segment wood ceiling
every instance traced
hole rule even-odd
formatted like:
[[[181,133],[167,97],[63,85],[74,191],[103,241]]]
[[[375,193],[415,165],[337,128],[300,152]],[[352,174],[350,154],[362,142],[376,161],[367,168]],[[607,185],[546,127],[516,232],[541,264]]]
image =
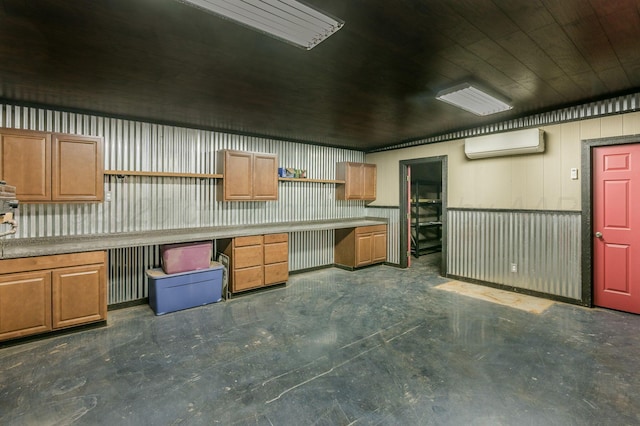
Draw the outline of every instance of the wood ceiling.
[[[203,128],[211,128],[356,149],[365,151],[393,144],[638,90],[640,86],[640,0],[306,0],[310,4],[345,21],[343,29],[308,52],[173,0],[0,0],[0,97],[12,101]],[[433,99],[439,90],[468,79],[478,80],[512,99],[515,107],[509,112],[482,118]]]

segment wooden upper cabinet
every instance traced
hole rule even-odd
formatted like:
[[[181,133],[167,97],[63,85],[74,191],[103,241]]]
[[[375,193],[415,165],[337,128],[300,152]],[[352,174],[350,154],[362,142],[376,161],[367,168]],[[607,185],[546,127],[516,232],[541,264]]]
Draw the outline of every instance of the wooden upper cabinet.
[[[0,129],[0,180],[4,180],[9,184],[16,187],[16,197],[21,201],[51,201],[51,136],[45,133],[25,130]]]
[[[217,197],[219,201],[227,201],[278,200],[277,156],[275,154],[255,153],[242,151],[222,150],[217,152],[218,172],[223,174],[223,179],[218,181],[218,192]]]
[[[371,164],[351,162],[339,162],[336,167],[336,180],[344,180],[345,184],[339,184],[336,188],[336,198],[342,200],[375,200],[376,196],[376,189],[377,169],[375,164]]]
[[[44,132],[10,129],[0,129],[0,178],[16,188],[16,198],[22,202],[79,202],[103,201],[103,178],[104,169],[103,160],[103,139],[99,137],[48,133]]]
[[[52,181],[52,201],[101,201],[103,197],[103,190],[104,186],[103,179],[104,171],[102,138],[75,135],[53,134],[52,139],[52,164],[53,168]]]

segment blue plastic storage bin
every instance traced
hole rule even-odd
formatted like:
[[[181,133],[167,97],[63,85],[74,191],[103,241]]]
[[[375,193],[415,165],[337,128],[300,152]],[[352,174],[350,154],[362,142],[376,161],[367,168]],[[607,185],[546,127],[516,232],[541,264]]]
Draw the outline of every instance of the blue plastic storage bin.
[[[147,271],[149,296],[149,304],[157,316],[158,315],[217,302],[222,299],[222,289],[223,267],[219,262],[211,262],[210,268],[187,272],[172,274],[165,274],[161,268],[152,269]]]

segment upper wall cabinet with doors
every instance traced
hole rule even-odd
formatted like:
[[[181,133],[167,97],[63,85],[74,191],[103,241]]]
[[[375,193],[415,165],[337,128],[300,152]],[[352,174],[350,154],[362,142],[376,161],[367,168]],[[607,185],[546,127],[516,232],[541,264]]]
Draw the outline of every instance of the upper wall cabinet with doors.
[[[0,132],[0,179],[16,187],[16,198],[22,202],[95,202],[103,200],[103,176],[104,172],[103,153],[103,138],[97,137],[2,128]]]
[[[218,179],[218,201],[265,201],[278,199],[278,164],[277,155],[268,153],[258,153],[229,150],[222,150],[217,152],[217,172],[223,174],[223,179]]]
[[[336,197],[340,200],[365,200],[372,201],[376,199],[376,188],[377,170],[375,164],[371,164],[351,162],[339,162],[336,166],[336,179],[344,182],[344,184],[339,184],[336,188]]]

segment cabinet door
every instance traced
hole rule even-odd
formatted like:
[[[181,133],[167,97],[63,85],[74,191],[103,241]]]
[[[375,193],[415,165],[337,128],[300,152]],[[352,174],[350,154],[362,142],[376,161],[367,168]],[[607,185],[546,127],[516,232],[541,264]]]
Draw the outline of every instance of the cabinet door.
[[[277,156],[273,154],[255,153],[253,163],[253,200],[278,200],[278,189]]]
[[[106,319],[106,282],[104,265],[87,265],[57,269],[52,271],[53,321],[53,328],[61,328]]]
[[[377,171],[377,168],[375,164],[363,164],[363,194],[362,198],[365,200],[370,200],[372,201],[376,199]]]
[[[7,129],[3,129],[0,133],[0,179],[5,181],[9,184],[16,187],[16,198],[22,201],[51,201],[51,151],[50,136],[45,133]]]
[[[355,267],[367,265],[372,263],[372,257],[373,235],[372,233],[363,233],[361,234],[356,234],[355,241]]]
[[[0,276],[0,340],[19,337],[51,330],[51,272],[41,272],[12,274]]]
[[[375,263],[385,262],[387,257],[387,232],[375,232],[372,237],[373,244],[372,253],[372,262]]]
[[[223,200],[228,201],[251,200],[253,191],[252,168],[252,162],[253,154],[249,152],[237,151],[231,151],[227,150],[221,153],[224,155],[223,186]]]
[[[345,197],[347,200],[356,199],[360,199],[363,197],[364,185],[363,165],[359,163],[347,163],[345,183]]]
[[[103,138],[74,135],[54,134],[52,138],[52,201],[85,201],[90,202],[103,200],[104,177],[103,150]]]

